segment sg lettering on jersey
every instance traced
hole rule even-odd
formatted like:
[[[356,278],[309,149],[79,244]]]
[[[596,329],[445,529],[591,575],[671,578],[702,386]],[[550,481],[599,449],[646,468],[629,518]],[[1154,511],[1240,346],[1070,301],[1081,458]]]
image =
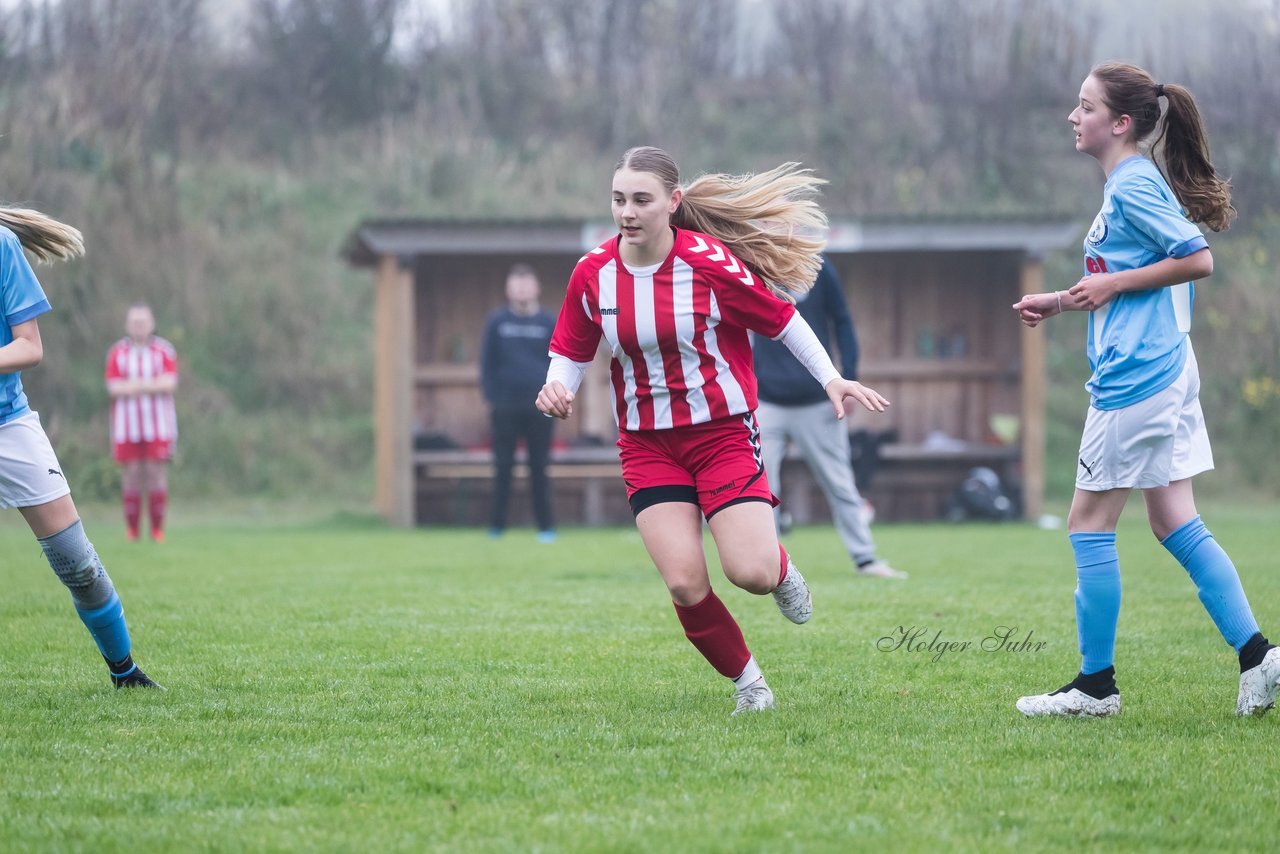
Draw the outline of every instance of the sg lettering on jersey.
[[[1086,256],[1085,262],[1086,268],[1091,274],[1104,273],[1109,272],[1104,258],[1092,256]]]

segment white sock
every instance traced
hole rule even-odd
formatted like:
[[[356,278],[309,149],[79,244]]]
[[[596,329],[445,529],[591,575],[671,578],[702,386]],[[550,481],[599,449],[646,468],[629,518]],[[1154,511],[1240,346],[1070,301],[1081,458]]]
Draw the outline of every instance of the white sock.
[[[737,690],[741,690],[749,686],[758,680],[763,681],[763,676],[762,672],[753,655],[751,656],[742,674],[733,680]]]

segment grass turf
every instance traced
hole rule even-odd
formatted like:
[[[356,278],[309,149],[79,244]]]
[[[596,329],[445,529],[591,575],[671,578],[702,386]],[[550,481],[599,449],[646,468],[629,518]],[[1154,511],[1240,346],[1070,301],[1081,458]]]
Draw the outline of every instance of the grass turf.
[[[274,526],[203,519],[173,528],[166,545],[125,544],[115,525],[97,520],[89,530],[121,590],[140,662],[169,692],[113,691],[100,659],[16,513],[0,522],[0,662],[7,674],[0,751],[0,850],[743,850],[1173,848],[1266,850],[1275,835],[1269,805],[1280,760],[1274,744],[1280,713],[1259,720],[1234,718],[1237,663],[1204,613],[1185,574],[1146,532],[1139,507],[1131,507],[1119,535],[1125,589],[1117,667],[1126,710],[1118,720],[1024,720],[1012,707],[1017,695],[1056,688],[1075,673],[1074,580],[1065,533],[1022,526],[877,526],[881,552],[912,575],[907,583],[855,578],[830,528],[800,529],[786,540],[815,593],[815,620],[799,628],[782,619],[771,600],[733,589],[712,565],[713,584],[738,619],[778,698],[778,712],[731,718],[730,687],[689,646],[635,532],[570,530],[548,547],[519,530],[495,542],[473,531],[387,529],[352,518]],[[1278,623],[1274,525],[1265,508],[1228,508],[1205,517],[1238,566],[1263,629]],[[994,651],[981,646],[1002,625],[1028,648]],[[893,646],[900,629],[921,632],[913,650]]]

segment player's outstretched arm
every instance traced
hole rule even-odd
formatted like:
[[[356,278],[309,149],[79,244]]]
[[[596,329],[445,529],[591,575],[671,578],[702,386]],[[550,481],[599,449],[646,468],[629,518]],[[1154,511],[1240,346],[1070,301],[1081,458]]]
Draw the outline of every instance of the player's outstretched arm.
[[[1018,313],[1019,319],[1027,326],[1033,328],[1037,326],[1047,318],[1065,311],[1074,304],[1073,298],[1065,291],[1024,295],[1019,302],[1012,305],[1013,310]]]

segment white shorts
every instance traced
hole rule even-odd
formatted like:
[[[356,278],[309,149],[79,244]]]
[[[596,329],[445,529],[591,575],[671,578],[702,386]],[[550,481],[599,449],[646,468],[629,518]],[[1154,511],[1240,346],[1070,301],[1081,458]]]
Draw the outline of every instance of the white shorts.
[[[1104,411],[1091,407],[1087,416],[1079,453],[1076,485],[1078,489],[1094,492],[1120,488],[1146,489],[1164,486],[1214,468],[1212,451],[1198,395],[1200,383],[1195,355],[1188,345],[1187,359],[1180,377],[1171,385],[1149,398],[1124,408]]]
[[[49,440],[42,428],[38,414],[33,411],[12,421],[0,425],[0,508],[29,507],[48,503],[70,493],[69,486]]]

